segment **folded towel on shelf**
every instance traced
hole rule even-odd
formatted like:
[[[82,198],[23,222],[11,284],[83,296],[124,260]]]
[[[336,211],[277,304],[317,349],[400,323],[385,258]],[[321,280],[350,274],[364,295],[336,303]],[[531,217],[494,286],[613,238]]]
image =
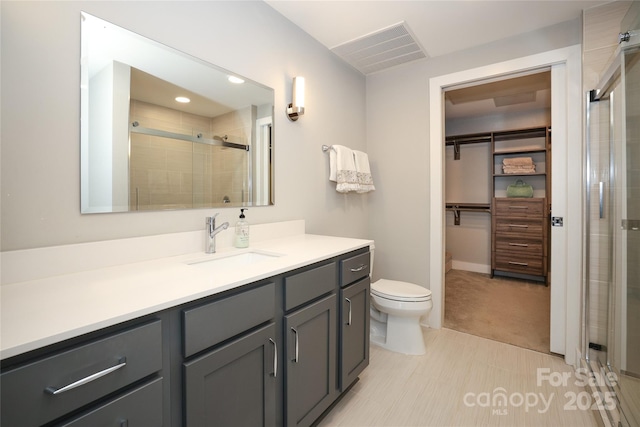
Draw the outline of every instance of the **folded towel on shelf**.
[[[505,166],[507,165],[503,166],[503,173],[508,174],[526,174],[535,173],[536,171],[536,166],[534,165],[530,165],[526,166],[522,165],[516,166]]]
[[[508,166],[520,166],[533,165],[533,161],[531,157],[518,157],[516,158],[507,158],[503,159],[503,165]]]
[[[353,151],[346,147],[339,145],[333,145],[330,151],[330,180],[336,182],[336,191],[343,193],[346,193],[350,191],[357,191],[359,187],[354,155]]]
[[[353,152],[355,161],[356,173],[357,171],[358,188],[356,191],[359,193],[364,193],[375,190],[369,164],[368,155],[363,152],[354,150]]]

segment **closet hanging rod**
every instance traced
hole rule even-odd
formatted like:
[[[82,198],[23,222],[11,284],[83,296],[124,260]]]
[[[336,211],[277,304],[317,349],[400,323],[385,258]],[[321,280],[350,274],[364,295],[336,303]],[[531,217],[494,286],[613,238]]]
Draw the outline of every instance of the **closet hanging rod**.
[[[466,211],[469,212],[482,212],[491,213],[491,204],[467,203],[446,203],[445,206],[447,211],[452,211],[454,215],[454,225],[460,225],[460,212]]]

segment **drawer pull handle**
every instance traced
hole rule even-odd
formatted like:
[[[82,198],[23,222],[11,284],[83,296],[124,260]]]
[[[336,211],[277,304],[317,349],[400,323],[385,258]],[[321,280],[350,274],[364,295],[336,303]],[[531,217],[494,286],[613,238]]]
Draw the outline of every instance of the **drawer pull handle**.
[[[291,362],[298,363],[299,359],[299,345],[298,334],[297,330],[292,327],[291,330],[295,335],[295,355],[293,360]]]
[[[61,388],[57,388],[50,386],[45,388],[44,390],[47,394],[56,395],[60,394],[75,388],[91,382],[97,379],[115,371],[122,368],[126,365],[126,358],[122,356],[119,360],[117,365],[110,367],[81,379]]]
[[[515,265],[527,267],[528,265],[528,263],[521,262],[517,262],[509,261],[508,264],[513,265]]]
[[[528,228],[528,225],[511,224],[509,224],[509,227],[514,228]]]
[[[509,243],[509,246],[526,247],[528,247],[528,244],[518,243]]]
[[[273,372],[273,376],[274,378],[277,377],[278,358],[277,357],[277,345],[275,341],[271,338],[269,338],[269,341],[273,344],[274,348],[274,359]]]
[[[528,206],[509,206],[509,209],[528,209]]]
[[[352,322],[352,303],[350,299],[349,298],[345,298],[346,302],[349,304],[349,308],[347,325],[350,326]]]
[[[367,265],[363,264],[356,268],[351,268],[350,271],[354,273],[362,271],[366,269],[367,267]]]

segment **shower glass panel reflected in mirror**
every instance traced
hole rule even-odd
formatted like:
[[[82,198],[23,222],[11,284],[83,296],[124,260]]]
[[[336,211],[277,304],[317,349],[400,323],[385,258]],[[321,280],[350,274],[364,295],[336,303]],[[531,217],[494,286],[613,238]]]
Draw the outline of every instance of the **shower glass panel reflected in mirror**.
[[[587,176],[586,270],[585,345],[584,352],[587,365],[594,373],[611,373],[615,379],[611,384],[598,385],[598,393],[615,393],[615,399],[606,412],[612,425],[631,426],[640,425],[640,43],[621,47],[599,90],[592,92],[587,108],[588,141]]]

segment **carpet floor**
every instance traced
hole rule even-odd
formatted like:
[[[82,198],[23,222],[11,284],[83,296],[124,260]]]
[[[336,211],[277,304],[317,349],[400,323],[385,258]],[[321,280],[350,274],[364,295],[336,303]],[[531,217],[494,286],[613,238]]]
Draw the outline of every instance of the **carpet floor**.
[[[445,316],[444,327],[501,342],[545,353],[550,353],[550,287],[539,283],[501,277],[490,278],[490,275],[459,270],[450,270],[445,277]]]

